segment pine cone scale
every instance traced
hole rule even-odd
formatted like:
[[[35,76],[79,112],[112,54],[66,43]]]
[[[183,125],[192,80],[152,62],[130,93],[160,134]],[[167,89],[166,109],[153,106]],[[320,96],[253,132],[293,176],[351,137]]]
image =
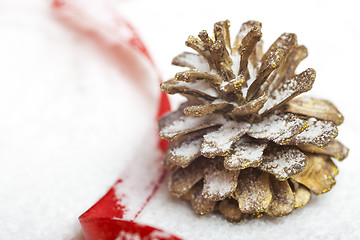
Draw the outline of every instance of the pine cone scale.
[[[309,117],[313,117],[322,120],[326,120],[334,122],[336,125],[340,125],[343,123],[344,119],[343,115],[339,111],[330,101],[307,97],[299,97],[287,103],[284,108],[284,111],[300,115],[304,115]]]
[[[267,209],[272,199],[272,191],[270,185],[270,181],[269,174],[259,171],[256,169],[249,168],[240,172],[239,179],[237,188],[234,193],[234,197],[238,202],[239,208],[241,212],[245,213],[249,213],[264,212],[265,209]]]
[[[202,215],[213,211],[216,205],[216,201],[208,200],[210,199],[205,198],[202,193],[203,186],[200,184],[194,187],[195,189],[190,201],[191,201],[191,204],[192,208],[195,212],[196,213]]]
[[[202,155],[208,158],[212,158],[216,156],[220,156],[227,155],[231,147],[231,145],[247,133],[251,126],[248,122],[244,122],[226,121],[220,128],[215,131],[210,132],[204,135],[203,138],[204,140],[201,147],[201,155]]]
[[[285,144],[291,140],[294,137],[305,130],[309,125],[303,120],[292,115],[288,114],[282,115],[277,115],[275,114],[263,120],[263,121],[252,124],[251,128],[247,134],[253,138],[262,139],[267,139],[281,145]]]
[[[294,175],[298,174],[303,171],[307,163],[307,159],[305,154],[301,152],[298,148],[291,146],[275,146],[267,149],[263,156],[263,160],[259,167],[260,170],[267,172],[275,176],[278,180],[283,181]],[[287,160],[291,159],[292,161]]]
[[[322,154],[330,156],[340,161],[344,160],[348,155],[349,149],[346,147],[340,142],[336,140],[331,141],[329,144],[322,148],[320,148],[314,145],[310,144],[301,144],[297,145],[300,149],[306,152]]]
[[[295,199],[295,203],[294,207],[297,208],[299,208],[305,206],[309,201],[311,197],[311,193],[309,189],[295,181],[291,181],[291,185],[292,184],[294,189],[293,190]]]
[[[318,195],[329,191],[334,186],[336,182],[335,177],[338,173],[338,169],[329,156],[317,154],[307,154],[308,165],[302,172],[298,174],[291,177],[291,178],[307,187],[313,192]]]
[[[202,194],[205,198],[214,201],[219,201],[224,199],[234,192],[237,186],[239,171],[230,171],[226,169],[222,166],[222,162],[216,159],[210,163],[208,167],[204,171],[204,184]]]
[[[276,179],[272,177],[271,179],[271,183],[273,194],[272,200],[269,206],[265,211],[266,214],[273,217],[279,217],[284,216],[290,213],[295,207],[295,197],[291,188],[288,182],[289,181],[279,181]]]
[[[231,170],[239,170],[251,167],[257,168],[261,164],[262,160],[262,156],[265,149],[268,144],[263,141],[257,141],[247,137],[244,137],[239,140],[235,142],[228,155],[224,156],[224,168]]]

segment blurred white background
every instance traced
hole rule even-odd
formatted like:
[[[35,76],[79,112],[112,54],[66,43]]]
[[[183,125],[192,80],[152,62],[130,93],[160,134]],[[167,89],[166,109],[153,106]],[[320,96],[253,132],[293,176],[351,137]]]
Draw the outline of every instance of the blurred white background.
[[[157,91],[157,82],[151,77],[149,94],[145,95],[125,80],[128,73],[108,56],[92,41],[68,28],[54,18],[50,10],[50,2],[46,0],[0,0],[0,219],[0,239],[70,239],[78,235],[80,227],[76,218],[100,198],[117,178],[126,164],[141,147],[139,139],[145,139],[149,126],[148,119],[152,119],[156,111]],[[115,2],[118,11],[134,25],[166,80],[182,69],[170,65],[173,57],[186,49],[184,42],[190,34],[195,35],[203,29],[211,30],[215,22],[226,19],[231,20],[231,33],[235,36],[242,22],[252,19],[262,21],[265,50],[282,32],[295,32],[298,36],[298,42],[307,46],[310,55],[298,66],[298,72],[312,66],[317,72],[317,78],[310,95],[331,100],[345,116],[345,122],[340,128],[339,139],[350,148],[349,158],[338,165],[340,171],[335,188],[322,196],[314,197],[309,205],[286,217],[272,220],[265,218],[233,225],[215,215],[200,217],[193,215],[187,205],[170,197],[163,186],[139,219],[144,223],[156,226],[187,239],[360,239],[360,200],[359,147],[359,88],[358,83],[360,24],[359,8],[356,1],[206,1],[119,0]]]

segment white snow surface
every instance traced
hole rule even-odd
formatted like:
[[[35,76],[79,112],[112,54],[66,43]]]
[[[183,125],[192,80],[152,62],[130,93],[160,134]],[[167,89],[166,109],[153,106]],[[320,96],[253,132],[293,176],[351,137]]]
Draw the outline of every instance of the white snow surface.
[[[155,129],[154,122],[159,91],[157,79],[151,69],[133,68],[140,65],[134,53],[123,50],[127,58],[127,63],[116,60],[97,44],[86,36],[79,34],[62,24],[51,15],[49,4],[1,4],[0,25],[1,32],[0,45],[1,54],[0,109],[0,239],[72,239],[81,231],[77,218],[97,201],[115,182],[141,146],[154,140]],[[127,79],[132,79],[138,82],[131,82]],[[141,84],[141,90],[136,88]]]
[[[146,134],[148,120],[154,115],[156,96],[141,94],[133,85],[121,80],[123,75],[116,64],[91,42],[55,21],[49,12],[48,0],[0,0],[0,47],[1,51],[0,86],[0,239],[71,239],[79,235],[80,228],[77,217],[97,201],[118,178],[128,162],[141,147],[140,141]],[[358,64],[360,31],[358,24],[360,20],[355,1],[299,1],[295,7],[286,1],[270,1],[244,2],[224,1],[219,4],[209,1],[152,1],[131,0],[122,2],[119,9],[139,31],[166,80],[173,77],[175,73],[186,69],[170,66],[171,59],[184,50],[189,51],[183,44],[189,34],[195,35],[205,28],[211,32],[213,23],[228,18],[231,22],[231,35],[235,36],[242,22],[255,18],[263,23],[263,37],[266,49],[282,32],[294,32],[298,34],[298,43],[307,45],[310,55],[298,68],[300,72],[311,66],[318,72],[315,83],[308,95],[331,100],[340,110],[345,117],[345,122],[339,129],[338,139],[351,149],[349,157],[340,163],[335,161],[341,171],[336,178],[337,184],[329,193],[313,197],[305,208],[296,210],[286,217],[254,219],[237,224],[229,223],[217,214],[197,215],[193,213],[188,203],[170,195],[165,182],[138,218],[139,222],[155,226],[189,240],[246,239],[360,239],[360,188],[356,185],[360,180],[360,162],[356,160],[360,154],[358,143],[360,113],[354,110],[359,89],[355,77]],[[342,44],[337,44],[344,39],[351,51],[344,49]],[[175,96],[172,100],[175,106],[180,100]]]

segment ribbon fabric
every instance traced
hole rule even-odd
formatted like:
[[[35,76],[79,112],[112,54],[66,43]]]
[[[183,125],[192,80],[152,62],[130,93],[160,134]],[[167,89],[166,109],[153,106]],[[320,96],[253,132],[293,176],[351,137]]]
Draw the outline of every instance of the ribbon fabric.
[[[165,172],[160,163],[167,145],[167,142],[158,138],[157,144],[153,146],[150,144],[148,151],[152,153],[152,157],[137,156],[126,169],[126,171],[104,196],[94,205],[79,217],[85,238],[89,240],[102,239],[104,240],[123,239],[168,240],[178,240],[180,238],[153,227],[137,223],[136,218],[145,207],[158,188],[164,177]],[[149,53],[133,27],[114,10],[111,2],[105,1],[65,0],[53,0],[52,7],[57,17],[63,22],[80,32],[86,33],[86,35],[96,39],[101,44],[115,46],[122,48],[129,48],[137,54],[148,61],[157,75],[157,77],[161,82],[161,77]],[[157,117],[158,118],[165,113],[170,110],[170,106],[169,101],[165,93],[161,92]],[[154,127],[157,119],[153,119]],[[127,57],[120,54],[118,57]],[[146,184],[137,184],[140,182]]]

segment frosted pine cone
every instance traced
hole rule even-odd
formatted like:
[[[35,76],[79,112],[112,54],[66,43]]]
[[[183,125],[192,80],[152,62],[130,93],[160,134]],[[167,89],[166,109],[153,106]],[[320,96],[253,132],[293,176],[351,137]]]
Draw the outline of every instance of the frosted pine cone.
[[[342,160],[348,155],[348,149],[335,139],[338,133],[337,126],[343,122],[343,116],[329,101],[312,98],[294,98],[298,95],[311,89],[315,79],[315,70],[310,68],[299,74],[295,74],[296,67],[307,55],[307,48],[297,44],[296,34],[283,33],[271,46],[267,52],[263,53],[261,37],[261,22],[250,21],[243,24],[232,46],[230,45],[229,20],[215,23],[213,39],[205,31],[199,32],[199,39],[192,36],[185,42],[187,46],[193,49],[198,53],[185,52],[174,58],[173,64],[191,69],[176,74],[175,78],[161,84],[161,89],[168,94],[180,93],[189,100],[182,104],[177,111],[165,115],[159,121],[160,137],[171,142],[164,160],[164,165],[171,170],[169,189],[174,195],[190,201],[194,211],[200,215],[216,210],[220,211],[229,221],[237,222],[248,216],[261,216],[265,213],[270,216],[283,216],[289,214],[293,209],[304,206],[309,201],[311,193],[320,194],[327,192],[333,187],[338,170],[331,158]]]

